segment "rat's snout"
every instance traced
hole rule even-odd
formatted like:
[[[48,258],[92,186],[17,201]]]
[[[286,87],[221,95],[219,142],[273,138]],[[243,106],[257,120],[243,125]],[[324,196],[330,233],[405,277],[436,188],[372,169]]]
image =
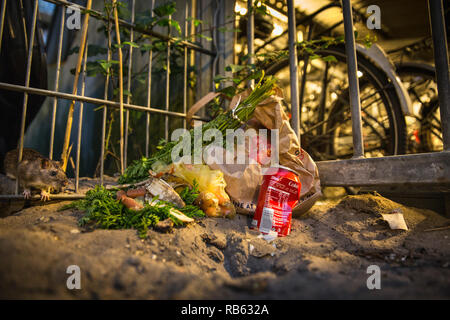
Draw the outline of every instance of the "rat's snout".
[[[69,183],[68,179],[67,179],[61,182],[61,189],[63,190],[67,187]]]

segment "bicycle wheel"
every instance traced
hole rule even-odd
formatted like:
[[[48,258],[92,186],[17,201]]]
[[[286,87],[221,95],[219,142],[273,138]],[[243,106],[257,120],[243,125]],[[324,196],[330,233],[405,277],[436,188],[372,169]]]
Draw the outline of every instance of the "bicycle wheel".
[[[333,55],[338,62],[326,62],[320,59],[316,59],[310,62],[307,73],[307,81],[305,86],[304,101],[301,112],[301,129],[302,145],[316,160],[325,160],[350,158],[353,154],[351,114],[348,91],[348,82],[345,50],[344,46],[336,46],[318,51],[317,54],[324,56]],[[381,70],[362,55],[358,53],[358,73],[361,97],[363,137],[366,158],[404,153],[406,149],[406,126],[400,103],[394,88],[385,74]],[[289,92],[289,61],[286,59],[275,64],[268,69],[267,73],[278,77],[282,86]],[[300,68],[303,59],[300,55]]]
[[[397,73],[406,87],[413,103],[413,115],[405,117],[407,121],[408,143],[408,153],[429,152],[443,151],[443,141],[441,128],[440,115],[437,86],[435,78],[435,70],[433,66],[421,63],[409,62],[405,63],[397,64]]]

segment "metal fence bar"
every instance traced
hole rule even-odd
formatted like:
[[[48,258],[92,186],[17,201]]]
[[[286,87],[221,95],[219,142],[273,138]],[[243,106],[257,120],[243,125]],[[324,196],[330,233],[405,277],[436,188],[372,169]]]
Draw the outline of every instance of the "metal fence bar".
[[[304,65],[303,63],[302,75],[299,94],[299,108],[298,106],[299,114],[299,124],[301,123],[303,106],[305,90],[306,87],[307,73],[309,62],[309,55],[305,53],[303,60]],[[314,24],[312,23],[311,22],[308,28],[307,40],[310,41],[312,38],[312,36],[314,28]]]
[[[45,96],[56,97],[69,100],[82,101],[93,104],[100,105],[105,105],[110,106],[116,108],[120,108],[120,103],[113,101],[104,99],[94,98],[86,96],[75,95],[67,93],[51,91],[51,90],[40,89],[31,87],[26,87],[21,85],[17,85],[1,82],[0,83],[0,89],[4,89],[14,91],[23,92],[31,94],[36,94]],[[142,106],[124,103],[123,105],[124,109],[128,109],[150,113],[156,113],[164,115],[186,118],[186,114],[178,112],[172,111],[167,111],[162,109],[154,108],[149,108]],[[210,118],[202,117],[194,115],[192,119],[204,121],[210,121]]]
[[[65,21],[65,8],[62,8],[61,13],[61,21],[59,39],[57,57],[57,59],[54,91],[58,91],[59,87],[59,80],[61,65],[62,47],[64,31]],[[49,159],[53,159],[54,141],[55,129],[56,115],[58,99],[55,96],[53,100],[52,116],[51,125],[50,142],[49,155]]]
[[[83,194],[52,194],[51,196],[51,200],[75,200],[84,198],[86,196]],[[25,196],[21,195],[0,195],[0,200],[23,200]],[[41,197],[40,195],[35,195],[30,198],[30,200],[33,200],[40,201]]]
[[[290,77],[291,101],[291,125],[293,129],[300,141],[300,122],[299,124],[300,114],[301,110],[299,110],[299,97],[298,74],[298,65],[297,48],[296,44],[297,40],[296,24],[295,19],[295,9],[294,5],[293,0],[287,0],[288,10],[288,27],[289,55]]]
[[[206,49],[200,46],[190,42],[186,41],[180,41],[178,39],[164,35],[149,29],[140,28],[134,24],[121,19],[119,19],[119,25],[123,26],[127,28],[134,28],[135,31],[154,37],[158,38],[164,41],[175,43],[180,46],[186,46],[194,50],[211,56],[215,56],[216,52]],[[76,7],[82,11],[86,11],[86,7],[81,5],[64,0],[43,0],[57,5],[70,6]],[[89,10],[90,15],[102,20],[106,21],[109,19],[100,12],[92,9]],[[112,17],[110,20],[114,20]]]
[[[171,56],[170,43],[168,40],[167,44],[167,48],[166,67],[166,86],[165,107],[165,111],[169,111],[170,95],[170,58]],[[165,132],[164,137],[165,135],[165,140],[168,141],[169,135],[168,130],[169,132],[169,120],[167,114],[165,117]],[[171,32],[171,28],[169,23],[168,30],[168,36],[170,37]],[[171,15],[169,15],[169,20],[171,19]]]
[[[354,158],[360,158],[364,157],[364,149],[362,137],[361,111],[360,94],[357,73],[357,64],[355,40],[353,25],[353,19],[351,1],[349,0],[342,0],[342,4],[344,24],[345,42],[345,48],[347,57],[350,103],[351,108],[352,124]]]
[[[25,81],[25,87],[28,88],[30,83],[31,68],[34,43],[36,25],[38,9],[39,1],[35,0],[34,6],[32,23],[31,28],[31,32],[29,40],[28,51],[27,67]],[[28,93],[24,91],[24,96],[22,112],[21,125],[19,143],[18,150],[18,159],[17,163],[20,163],[22,159],[24,143],[24,139],[26,119],[27,108],[28,102]],[[16,180],[15,194],[18,194],[19,190],[19,181],[18,176]]]
[[[128,75],[127,73],[127,103],[130,104],[131,82],[132,61],[133,51],[133,47],[131,44],[129,47]],[[126,110],[125,121],[125,130],[124,153],[124,169],[128,168],[127,167],[128,140],[129,122],[129,110]],[[132,0],[131,19],[131,23],[134,24],[135,16],[135,0]],[[134,39],[134,30],[132,27],[130,30],[130,43],[133,43]]]
[[[101,147],[100,172],[100,183],[103,187],[104,181],[104,170],[105,152],[106,144],[105,146],[106,132],[106,123],[107,113],[108,109],[106,105],[103,106],[102,125]],[[107,31],[108,36],[107,57],[107,61],[109,65],[111,58],[111,42],[112,44],[111,38],[112,22],[110,19],[107,24],[108,32]],[[108,99],[109,82],[110,76],[108,71],[105,79],[104,92],[104,100],[107,101]]]
[[[3,0],[2,2],[0,18],[0,51],[1,53],[2,45],[2,41],[4,26],[5,15],[6,9],[6,4],[7,0]]]
[[[443,141],[443,149],[450,152],[450,83],[449,70],[448,53],[446,29],[444,14],[443,0],[429,0],[429,6],[431,29],[432,29],[433,45],[435,61],[440,112]]]
[[[79,189],[79,176],[80,160],[81,148],[82,136],[83,114],[84,105],[83,101],[80,101],[79,108],[79,121],[78,125],[77,148],[76,155],[75,178],[75,192],[78,193]],[[88,55],[88,42],[86,39],[85,52],[82,73],[83,73],[82,77],[82,81],[81,96],[84,96],[85,92],[86,76],[86,67]]]
[[[183,51],[184,56],[183,67],[183,113],[187,114],[187,78],[188,56],[188,52],[187,47],[184,47],[184,53]],[[187,38],[188,34],[188,12],[189,10],[188,1],[186,1],[185,6],[185,11],[184,32],[184,37]],[[186,119],[184,119],[183,122],[183,128],[186,129]]]
[[[151,109],[151,94],[152,74],[152,70],[153,50],[151,49],[149,50],[148,63],[148,77],[147,98],[147,108]],[[146,133],[145,152],[145,156],[148,157],[149,155],[150,133],[150,119],[151,115],[148,111],[148,113],[146,113]],[[151,16],[153,19],[154,15],[153,11],[155,3],[155,0],[152,0],[151,9]]]
[[[247,6],[247,38],[248,58],[248,62],[249,64],[253,64],[255,60],[254,57],[255,50],[254,49],[254,17],[253,0],[249,0]],[[249,86],[253,86],[255,81],[253,79],[248,82]]]

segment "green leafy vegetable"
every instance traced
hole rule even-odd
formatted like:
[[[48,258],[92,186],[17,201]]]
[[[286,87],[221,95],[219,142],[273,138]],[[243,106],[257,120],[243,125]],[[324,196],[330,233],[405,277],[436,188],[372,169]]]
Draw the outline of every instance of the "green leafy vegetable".
[[[141,238],[146,238],[148,228],[167,218],[171,219],[175,225],[180,225],[183,223],[170,214],[170,209],[175,207],[172,204],[160,201],[165,206],[152,206],[146,203],[144,208],[138,211],[131,210],[125,207],[115,196],[116,190],[108,190],[102,186],[97,185],[95,188],[87,192],[85,198],[71,203],[62,207],[60,210],[75,208],[84,212],[83,216],[79,221],[79,226],[86,226],[91,224],[103,229],[136,229]],[[205,216],[204,212],[194,205],[193,202],[198,195],[198,186],[194,185],[193,189],[189,188],[184,189],[180,196],[186,201],[186,206],[179,210],[191,218],[199,218]]]

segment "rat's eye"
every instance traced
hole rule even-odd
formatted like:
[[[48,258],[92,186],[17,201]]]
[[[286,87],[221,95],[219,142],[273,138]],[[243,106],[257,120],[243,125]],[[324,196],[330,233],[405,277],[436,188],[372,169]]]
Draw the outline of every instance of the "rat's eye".
[[[49,174],[52,176],[56,176],[57,174],[57,172],[55,171],[53,171]]]

